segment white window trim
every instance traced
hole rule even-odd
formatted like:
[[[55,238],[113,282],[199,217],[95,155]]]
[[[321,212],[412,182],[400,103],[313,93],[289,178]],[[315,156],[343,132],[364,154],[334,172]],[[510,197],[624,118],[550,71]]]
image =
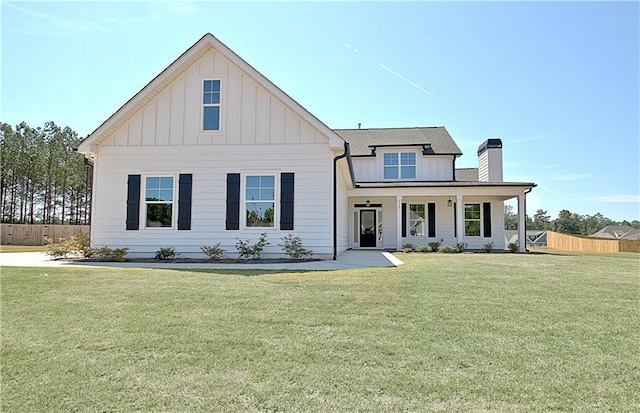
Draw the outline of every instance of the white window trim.
[[[225,91],[226,83],[221,76],[208,76],[201,78],[200,83],[199,107],[200,113],[200,134],[221,134],[223,130],[223,120],[224,118],[223,113],[225,104],[226,90]],[[204,88],[204,82],[208,80],[216,80],[220,81],[220,104],[203,104]],[[215,107],[219,107],[219,129],[215,130],[204,130],[204,107]]]
[[[394,150],[387,150],[380,152],[380,162],[379,160],[380,168],[380,175],[383,181],[413,181],[417,180],[420,175],[420,163],[421,155],[418,151],[412,150],[408,150],[396,149]],[[411,153],[415,154],[415,177],[411,178],[402,178],[401,175],[401,153]],[[398,155],[398,164],[397,168],[398,172],[398,178],[385,178],[384,173],[385,169],[384,158],[385,154],[391,154],[394,153]]]
[[[463,235],[465,238],[478,239],[483,238],[484,230],[483,202],[478,202],[473,201],[469,202],[463,202]],[[478,217],[479,225],[479,235],[466,235],[466,221],[476,221],[476,219],[467,219],[465,212],[466,210],[465,205],[479,205],[479,219]]]
[[[151,231],[177,231],[177,227],[178,185],[178,173],[172,172],[151,172],[142,174],[141,179],[141,205],[142,211],[141,216],[143,225],[141,229]],[[146,194],[147,178],[151,178],[153,177],[172,177],[173,179],[172,209],[171,226],[169,227],[151,227],[147,226],[147,207]]]
[[[423,203],[407,203],[407,223],[406,221],[407,229],[406,227],[407,233],[407,238],[411,238],[422,239],[428,238],[428,209],[427,204]],[[424,210],[424,218],[423,225],[424,235],[410,235],[411,225],[411,217],[410,219],[411,207],[413,205],[419,205],[423,206]]]
[[[279,230],[280,214],[280,185],[281,171],[276,172],[272,171],[254,171],[241,173],[241,191],[240,196],[241,208],[240,213],[241,229],[249,231],[263,232],[266,230]],[[251,227],[247,226],[246,217],[246,206],[247,202],[246,197],[246,179],[250,176],[274,176],[274,223],[272,227]]]

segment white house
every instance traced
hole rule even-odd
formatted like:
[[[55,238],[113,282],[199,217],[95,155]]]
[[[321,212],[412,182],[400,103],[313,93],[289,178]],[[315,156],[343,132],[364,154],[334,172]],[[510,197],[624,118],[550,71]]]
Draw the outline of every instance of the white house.
[[[472,250],[492,241],[496,249],[504,248],[503,201],[518,198],[519,227],[524,231],[525,196],[536,184],[502,181],[502,141],[489,138],[478,150],[478,169],[455,169],[455,160],[463,154],[444,127],[332,130],[213,36],[206,34],[111,116],[79,145],[78,150],[94,162],[91,239],[93,246],[128,247],[131,257],[151,256],[162,246],[172,246],[185,257],[204,257],[199,247],[219,243],[233,256],[237,238],[255,240],[265,231],[271,243],[265,250],[266,255],[280,255],[279,239],[288,234],[299,236],[316,257],[331,258],[351,248],[401,249],[404,243],[421,244],[437,241],[450,245],[465,241]]]

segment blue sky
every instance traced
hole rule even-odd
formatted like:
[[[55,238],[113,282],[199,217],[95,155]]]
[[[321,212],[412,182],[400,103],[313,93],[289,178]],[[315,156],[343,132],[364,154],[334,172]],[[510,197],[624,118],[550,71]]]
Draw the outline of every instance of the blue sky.
[[[592,215],[597,212],[616,220],[640,219],[639,146],[640,11],[638,2],[466,2],[284,3],[144,2],[1,2],[1,121],[14,125],[22,121],[37,127],[50,120],[72,128],[85,137],[204,34],[213,34],[331,128],[418,126],[446,126],[464,153],[457,167],[477,167],[476,147],[489,136],[502,138],[505,180],[535,182],[539,185],[528,197],[528,213],[542,207],[555,219],[561,209]]]

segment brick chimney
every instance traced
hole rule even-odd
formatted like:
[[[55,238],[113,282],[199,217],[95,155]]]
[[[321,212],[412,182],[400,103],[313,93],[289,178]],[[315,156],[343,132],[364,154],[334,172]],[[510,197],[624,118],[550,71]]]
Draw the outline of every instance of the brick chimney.
[[[503,182],[502,141],[498,138],[489,138],[478,147],[478,175],[479,181],[488,182]]]

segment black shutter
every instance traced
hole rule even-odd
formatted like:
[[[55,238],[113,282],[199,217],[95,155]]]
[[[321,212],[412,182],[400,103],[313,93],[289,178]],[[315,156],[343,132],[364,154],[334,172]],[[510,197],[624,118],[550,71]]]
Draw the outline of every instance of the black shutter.
[[[487,202],[483,203],[483,213],[484,233],[484,237],[488,238],[492,236],[491,225],[491,203]]]
[[[436,215],[435,217],[436,212],[435,203],[428,203],[428,237],[435,237],[436,235]]]
[[[179,174],[179,186],[178,209],[178,230],[191,230],[191,210],[192,188],[192,174]]]
[[[458,238],[457,237],[457,203],[452,204],[454,208],[453,212],[454,218],[454,237]]]
[[[239,230],[240,224],[240,173],[227,173],[227,189],[226,212],[226,230]]]
[[[407,235],[407,205],[406,203],[402,203],[402,213],[401,211],[402,217],[402,237],[406,237]]]
[[[281,173],[281,194],[280,205],[281,209],[280,216],[280,230],[293,230],[294,228],[294,173]]]
[[[140,199],[141,183],[141,175],[129,175],[127,183],[127,202],[126,225],[126,230],[139,230]]]

